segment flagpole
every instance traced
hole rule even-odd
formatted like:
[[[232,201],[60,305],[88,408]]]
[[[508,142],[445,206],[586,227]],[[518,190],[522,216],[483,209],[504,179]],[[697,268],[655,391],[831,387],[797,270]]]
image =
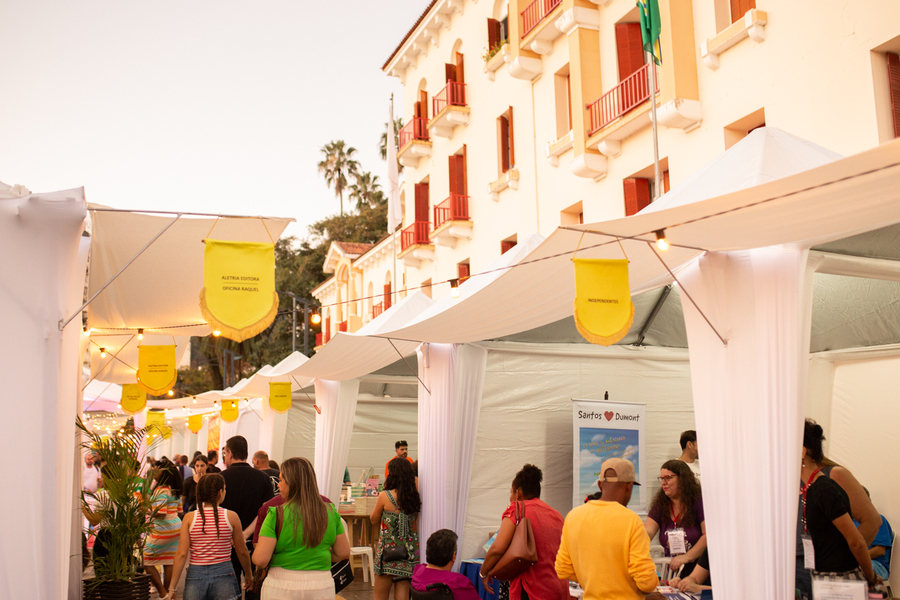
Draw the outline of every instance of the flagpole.
[[[397,263],[396,240],[396,228],[395,226],[392,232],[391,230],[392,242],[393,268],[391,294],[391,301],[392,307],[396,302],[396,294],[399,286],[397,279]],[[388,126],[388,132],[391,136],[387,143],[396,144],[396,135],[394,132],[394,96],[391,92],[391,99],[390,118]]]
[[[656,70],[655,59],[652,53],[644,53],[649,57],[648,72],[649,100],[650,100],[654,159],[654,192],[651,201],[654,201],[661,196],[661,178],[659,157],[658,138],[657,112],[656,99]]]

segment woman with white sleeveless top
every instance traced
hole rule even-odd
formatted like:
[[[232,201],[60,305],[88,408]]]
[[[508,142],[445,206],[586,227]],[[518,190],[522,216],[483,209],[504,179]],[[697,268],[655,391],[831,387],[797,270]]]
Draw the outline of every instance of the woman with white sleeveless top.
[[[240,597],[239,575],[235,573],[231,563],[231,549],[233,544],[244,570],[245,589],[252,585],[250,556],[243,538],[241,525],[238,514],[220,507],[226,493],[224,478],[219,474],[206,474],[200,478],[196,489],[197,509],[185,515],[182,524],[179,545],[174,564],[172,584],[168,592],[168,600],[177,600],[176,586],[185,563],[190,555],[183,596],[185,600],[232,600]]]

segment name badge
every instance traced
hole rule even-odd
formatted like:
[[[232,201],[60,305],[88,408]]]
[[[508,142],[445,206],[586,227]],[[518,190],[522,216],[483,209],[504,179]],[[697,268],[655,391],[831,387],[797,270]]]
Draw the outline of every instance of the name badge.
[[[815,569],[815,559],[813,542],[811,538],[808,534],[803,534],[801,538],[804,554],[804,566],[806,569],[813,570]]]
[[[685,531],[680,528],[667,531],[669,552],[673,556],[687,553],[686,544]]]

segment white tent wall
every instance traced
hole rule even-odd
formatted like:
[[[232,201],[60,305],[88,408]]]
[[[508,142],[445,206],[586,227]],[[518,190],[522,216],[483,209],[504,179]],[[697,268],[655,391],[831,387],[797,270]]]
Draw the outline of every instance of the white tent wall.
[[[900,433],[897,426],[900,421],[900,357],[835,364],[833,397],[829,426],[824,429],[829,446],[827,456],[850,470],[863,486],[869,489],[874,506],[888,519],[896,532],[900,526],[900,507],[896,500],[900,495],[900,481],[896,476],[896,452],[900,444]]]
[[[235,435],[241,435],[247,440],[248,448],[248,462],[252,460],[254,452],[260,449],[260,428],[261,420],[253,409],[241,410],[237,424],[237,431]],[[254,409],[258,411],[258,407],[254,405]],[[222,440],[223,446],[227,438]]]
[[[609,391],[611,401],[646,403],[647,493],[648,503],[658,489],[655,478],[662,463],[681,454],[679,438],[682,431],[694,428],[691,383],[687,350],[660,348],[605,348],[589,345],[545,345],[494,342],[490,344],[468,504],[468,511],[460,555],[464,558],[484,556],[483,546],[490,533],[498,529],[502,513],[509,501],[509,487],[515,474],[526,463],[536,464],[544,472],[542,499],[565,515],[572,507],[572,398],[603,400],[604,391]]]
[[[394,443],[401,439],[409,442],[409,456],[416,460],[418,453],[418,410],[416,402],[384,401],[373,401],[360,399],[357,404],[347,463],[352,481],[356,483],[362,471],[374,467],[376,475],[383,479],[384,464],[394,455]],[[288,423],[284,446],[284,457],[304,457],[314,462],[315,446],[315,424],[316,412],[312,405],[295,401],[288,415]]]

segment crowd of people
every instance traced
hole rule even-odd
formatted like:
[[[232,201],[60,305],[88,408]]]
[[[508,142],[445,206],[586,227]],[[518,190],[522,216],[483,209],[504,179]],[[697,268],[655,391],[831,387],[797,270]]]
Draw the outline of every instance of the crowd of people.
[[[217,454],[181,456],[155,464],[154,527],[144,545],[143,564],[161,598],[223,599],[240,597],[242,580],[246,598],[321,600],[335,597],[331,566],[350,557],[350,543],[336,505],[319,492],[313,466],[306,458],[289,458],[280,467],[260,450],[249,464],[247,442],[242,436],[230,437],[223,451],[223,471],[216,466]],[[710,587],[710,574],[696,432],[687,430],[681,437],[682,454],[660,466],[659,487],[644,521],[628,507],[637,480],[633,463],[618,457],[603,461],[597,482],[599,490],[565,516],[541,500],[542,471],[528,463],[511,480],[509,502],[480,570],[484,586],[491,587],[495,572],[516,539],[522,518],[529,519],[537,560],[509,581],[505,592],[511,600],[568,600],[570,580],[580,583],[586,600],[605,598],[660,598],[655,591],[660,582],[650,548],[655,537],[668,561],[669,585],[694,594]],[[807,419],[804,430],[798,510],[796,586],[798,597],[811,598],[812,577],[866,581],[872,588],[888,578],[893,537],[889,523],[873,506],[867,492],[849,471],[824,457],[822,427]],[[396,455],[386,464],[386,479],[369,519],[380,528],[375,561],[375,600],[404,600],[439,583],[448,586],[457,600],[480,598],[469,578],[452,571],[457,555],[457,533],[444,529],[433,533],[426,542],[425,563],[420,562],[418,519],[422,504],[418,491],[417,464],[409,458],[405,440],[395,444]],[[95,492],[102,486],[102,468],[89,453],[85,466],[85,488]],[[261,587],[251,565],[269,570]],[[103,552],[102,523],[100,529],[93,553]],[[177,590],[178,579],[187,564],[185,590]]]

